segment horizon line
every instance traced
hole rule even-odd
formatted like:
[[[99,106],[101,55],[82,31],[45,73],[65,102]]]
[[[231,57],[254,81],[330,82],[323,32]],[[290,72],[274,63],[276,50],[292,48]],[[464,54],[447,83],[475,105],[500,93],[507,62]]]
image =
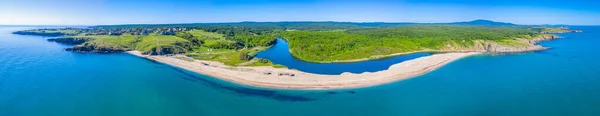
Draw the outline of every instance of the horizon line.
[[[396,22],[374,21],[370,22],[338,21],[242,21],[220,22],[200,22],[178,23],[132,23],[110,24],[0,24],[0,26],[108,26],[129,25],[174,25],[179,24],[183,25],[188,24],[209,24],[230,23],[271,23],[292,22],[316,22],[314,23],[323,22],[344,23],[402,23],[423,24],[437,24],[452,23],[469,22],[479,20],[483,20],[501,23],[508,23],[522,26],[533,25],[558,25],[579,26],[600,26],[600,24],[583,25],[561,24],[519,24],[508,22],[495,21],[491,20],[481,19],[476,19],[474,20],[463,21],[451,22]]]

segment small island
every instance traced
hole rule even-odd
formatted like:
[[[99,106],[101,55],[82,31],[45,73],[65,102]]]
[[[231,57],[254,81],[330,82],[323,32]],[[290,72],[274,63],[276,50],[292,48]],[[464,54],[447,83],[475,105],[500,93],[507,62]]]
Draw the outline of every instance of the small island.
[[[546,26],[526,26],[483,20],[465,22],[431,24],[409,23],[357,23],[335,22],[255,22],[221,23],[177,24],[147,25],[113,25],[84,28],[38,29],[14,32],[14,34],[49,36],[61,36],[47,41],[75,45],[65,50],[78,52],[115,53],[125,52],[134,55],[236,83],[260,87],[287,89],[335,89],[364,87],[388,83],[424,74],[461,58],[477,54],[494,53],[514,53],[535,51],[549,49],[535,44],[541,41],[557,39],[556,33],[581,32],[581,30],[571,30],[566,27]],[[352,73],[343,73],[339,75],[333,75],[315,74],[287,68],[283,65],[277,64],[267,59],[255,58],[256,54],[276,44],[277,37],[289,42],[289,50],[292,56],[302,61],[318,63],[351,62],[359,62],[415,53],[429,52],[434,54],[422,57],[392,65],[386,70],[356,74]]]

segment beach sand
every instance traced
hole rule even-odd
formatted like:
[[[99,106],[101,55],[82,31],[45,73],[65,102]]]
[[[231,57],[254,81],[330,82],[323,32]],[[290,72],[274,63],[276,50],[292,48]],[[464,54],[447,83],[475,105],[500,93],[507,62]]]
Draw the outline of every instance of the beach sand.
[[[482,53],[477,52],[457,53],[450,53],[436,54],[429,56],[422,57],[392,65],[389,69],[376,72],[367,72],[358,74],[348,73],[344,73],[340,75],[325,75],[309,73],[285,68],[274,68],[270,66],[248,67],[239,67],[227,66],[219,62],[199,60],[185,60],[172,56],[156,56],[144,55],[137,51],[128,51],[127,53],[152,60],[178,67],[220,79],[240,84],[258,87],[282,89],[341,89],[365,87],[389,83],[417,76],[430,72],[444,65],[461,58]],[[287,74],[294,74],[294,76],[286,75]],[[272,74],[265,74],[270,71]],[[285,75],[279,75],[280,73]]]

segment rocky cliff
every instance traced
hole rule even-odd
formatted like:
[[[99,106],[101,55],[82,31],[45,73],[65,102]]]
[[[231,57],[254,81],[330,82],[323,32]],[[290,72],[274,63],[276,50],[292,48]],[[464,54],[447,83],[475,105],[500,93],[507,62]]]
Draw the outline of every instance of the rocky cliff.
[[[514,44],[518,44],[516,45],[512,45],[500,44],[499,42],[479,40],[474,40],[473,42],[473,46],[469,47],[456,47],[456,45],[454,45],[448,44],[446,48],[442,48],[441,50],[436,50],[439,52],[476,52],[499,53],[507,53],[522,52],[526,52],[542,50],[549,49],[547,48],[539,45],[535,45],[539,42],[549,40],[558,39],[559,37],[555,35],[542,35],[536,38],[528,39],[516,38],[515,40],[511,40]]]
[[[116,46],[107,46],[96,43],[85,43],[83,44],[74,46],[74,47],[65,49],[68,51],[81,52],[90,52],[107,53],[113,53],[122,52],[130,50],[130,49],[122,47]]]
[[[134,46],[130,45],[126,45],[115,43],[103,41],[95,41],[92,39],[88,38],[66,37],[62,37],[64,38],[59,38],[49,39],[46,41],[61,43],[63,44],[76,45],[70,48],[66,48],[67,51],[80,52],[87,52],[108,53],[115,53],[127,51],[132,50],[134,50]],[[169,46],[163,46],[152,48],[151,50],[143,52],[145,54],[159,55],[166,54],[170,54],[183,53],[187,50],[186,49],[185,47],[178,47],[181,46],[190,46],[188,45],[184,45],[184,43],[177,43],[177,44]]]
[[[544,34],[551,34],[566,33],[578,33],[583,31],[581,30],[570,30],[562,29],[564,30],[553,31],[541,32]]]
[[[16,31],[18,32],[14,32],[11,34],[24,35],[31,35],[40,36],[55,37],[66,35],[67,34],[61,33],[46,33],[38,32],[22,31]]]
[[[47,39],[47,41],[61,43],[63,44],[76,45],[84,43],[90,40],[89,38],[80,38],[64,37],[66,38],[61,38]]]
[[[152,50],[144,52],[141,53],[143,54],[157,55],[170,54],[174,54],[185,53],[186,50],[184,48],[172,46],[161,46],[163,47],[158,47],[152,48]]]
[[[63,44],[76,45],[70,48],[66,48],[67,51],[82,52],[91,52],[106,53],[110,53],[123,52],[131,49],[128,48],[128,47],[116,45],[100,42],[93,42],[92,39],[88,38],[65,37],[59,38],[49,39],[46,41],[61,43]]]

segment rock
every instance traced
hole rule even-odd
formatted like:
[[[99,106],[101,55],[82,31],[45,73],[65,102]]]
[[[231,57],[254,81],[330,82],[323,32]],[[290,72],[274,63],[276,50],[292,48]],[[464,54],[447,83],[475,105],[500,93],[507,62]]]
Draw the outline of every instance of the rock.
[[[89,38],[73,38],[70,37],[66,38],[59,38],[51,39],[47,39],[47,41],[60,43],[64,44],[75,45],[84,43],[90,40]]]
[[[518,46],[518,47],[499,44],[494,42],[481,40],[474,40],[474,45],[470,47],[458,47],[452,46],[449,44],[445,45],[448,47],[441,49],[443,50],[438,50],[438,52],[477,52],[498,53],[507,53],[524,52],[528,52],[542,50],[549,49],[547,48],[542,46],[536,45],[538,42],[557,39],[561,37],[554,35],[545,35],[540,37],[531,39],[519,39],[517,38],[516,40],[529,45],[523,46]]]
[[[38,32],[22,31],[15,31],[17,32],[13,32],[12,34],[23,35],[31,35],[40,36],[55,37],[66,35],[67,34],[61,33],[44,33]]]
[[[79,52],[90,52],[107,53],[125,52],[127,49],[123,47],[118,47],[103,45],[100,43],[85,43],[87,42],[91,40],[92,39],[86,38],[82,38],[64,37],[66,38],[62,38],[48,39],[47,41],[55,42],[59,43],[73,45],[77,45],[70,48],[69,48],[64,49],[68,51]]]
[[[68,51],[79,52],[89,52],[106,53],[115,53],[127,51],[128,49],[120,47],[112,47],[100,46],[95,43],[84,43],[86,44],[79,45],[73,46],[75,47],[64,49]]]
[[[168,54],[172,54],[185,53],[186,50],[184,48],[180,47],[176,47],[177,45],[173,46],[165,46],[153,48],[151,51],[143,52],[143,54],[159,55]]]

